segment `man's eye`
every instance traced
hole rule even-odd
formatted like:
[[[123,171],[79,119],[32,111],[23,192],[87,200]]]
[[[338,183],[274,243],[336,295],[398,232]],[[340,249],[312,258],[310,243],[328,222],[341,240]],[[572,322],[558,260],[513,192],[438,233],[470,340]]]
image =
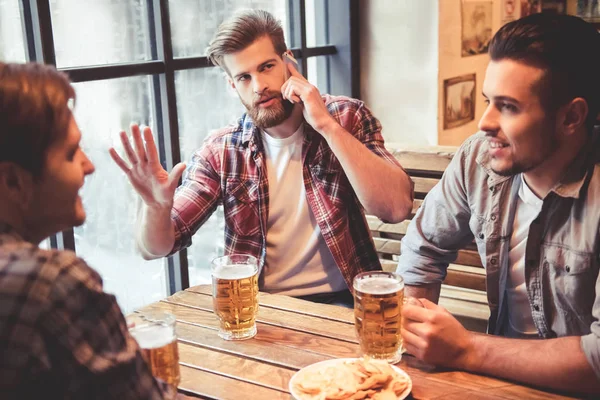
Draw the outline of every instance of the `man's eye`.
[[[249,79],[249,75],[243,75],[239,77],[238,80],[239,81],[244,81]]]
[[[517,110],[517,109],[513,104],[507,103],[501,103],[500,105],[500,109],[503,110],[505,110],[511,112],[516,112]]]

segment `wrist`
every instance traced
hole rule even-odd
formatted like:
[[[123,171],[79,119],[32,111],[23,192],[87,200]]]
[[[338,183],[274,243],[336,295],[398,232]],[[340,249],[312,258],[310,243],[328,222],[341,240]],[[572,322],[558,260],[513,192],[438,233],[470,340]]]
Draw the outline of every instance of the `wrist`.
[[[329,117],[328,119],[324,121],[315,128],[316,131],[327,140],[328,140],[333,136],[337,134],[337,132],[341,127],[334,118]]]
[[[466,345],[461,354],[457,359],[457,363],[456,367],[463,370],[472,371],[478,371],[482,363],[480,340],[482,335],[467,331]]]

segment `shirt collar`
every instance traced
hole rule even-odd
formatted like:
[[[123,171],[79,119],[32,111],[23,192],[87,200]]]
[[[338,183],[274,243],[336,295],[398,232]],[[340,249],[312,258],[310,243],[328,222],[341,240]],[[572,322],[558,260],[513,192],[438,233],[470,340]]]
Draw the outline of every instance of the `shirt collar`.
[[[586,142],[566,171],[563,177],[551,191],[562,197],[569,197],[577,199],[579,198],[586,182],[588,178],[592,174],[594,165],[600,163],[600,126],[594,128],[593,132],[589,135]]]

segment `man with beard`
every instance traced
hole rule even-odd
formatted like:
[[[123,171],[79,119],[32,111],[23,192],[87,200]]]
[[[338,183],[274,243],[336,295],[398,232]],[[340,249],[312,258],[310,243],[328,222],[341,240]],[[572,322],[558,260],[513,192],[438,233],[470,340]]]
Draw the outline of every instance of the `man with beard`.
[[[192,236],[221,203],[225,209],[225,254],[241,253],[256,256],[262,269],[259,281],[261,290],[303,298],[317,302],[352,304],[351,286],[354,276],[360,272],[381,269],[364,215],[364,211],[388,221],[399,222],[410,213],[412,206],[412,182],[391,154],[385,149],[380,124],[361,101],[344,97],[324,96],[289,64],[283,61],[290,54],[285,44],[281,25],[270,13],[255,10],[240,13],[220,26],[208,49],[208,58],[226,72],[230,85],[237,93],[248,111],[235,125],[221,129],[207,138],[203,147],[196,152],[182,184],[174,195],[177,183],[185,167],[177,164],[169,175],[160,165],[151,131],[146,128],[142,135],[135,125],[132,130],[134,146],[130,145],[126,134],[122,131],[122,141],[130,166],[111,149],[112,158],[125,172],[143,200],[138,236],[138,247],[146,258],[162,257],[189,245]]]
[[[408,352],[429,363],[491,375],[538,386],[600,394],[600,257],[600,132],[594,126],[600,107],[600,34],[589,24],[574,16],[535,14],[503,26],[492,39],[489,50],[491,58],[483,85],[483,94],[488,105],[479,123],[481,132],[468,139],[457,152],[438,185],[431,190],[404,237],[398,271],[406,279],[406,295],[422,298],[423,308],[408,303],[404,309],[403,339]],[[474,239],[486,270],[488,303],[491,311],[487,336],[467,331],[452,315],[436,304],[448,264],[456,258],[457,250]]]

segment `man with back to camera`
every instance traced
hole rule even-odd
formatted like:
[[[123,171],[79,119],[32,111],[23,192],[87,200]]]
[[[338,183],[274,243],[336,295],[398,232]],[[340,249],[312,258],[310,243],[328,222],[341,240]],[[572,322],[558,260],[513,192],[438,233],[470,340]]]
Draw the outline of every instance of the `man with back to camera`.
[[[407,296],[421,297],[425,308],[406,304],[403,337],[408,352],[429,363],[476,372],[549,388],[600,394],[600,280],[598,276],[600,236],[600,160],[599,131],[594,126],[600,107],[600,35],[593,26],[574,16],[537,14],[504,25],[496,34],[489,46],[490,61],[483,86],[483,94],[488,105],[479,123],[480,132],[467,140],[456,154],[438,185],[432,189],[410,225],[403,241],[398,271],[405,279]],[[456,259],[457,250],[474,239],[486,270],[488,302],[491,310],[487,336],[467,331],[452,315],[436,304],[448,264]]]
[[[183,164],[176,165],[169,174],[160,166],[150,128],[145,129],[142,136],[137,125],[132,128],[134,147],[130,146],[126,133],[120,133],[129,165],[111,148],[111,156],[125,173],[143,200],[138,233],[138,247],[146,258],[164,257],[190,245],[192,236],[221,203],[225,208],[225,254],[242,253],[257,257],[263,270],[258,283],[263,291],[294,296],[320,302],[352,305],[352,280],[359,272],[381,269],[364,215],[364,211],[393,222],[401,221],[410,213],[412,206],[412,181],[385,147],[379,123],[362,102],[345,97],[323,96],[291,64],[286,66],[284,53],[291,54],[285,44],[281,24],[265,11],[247,11],[238,14],[220,26],[208,49],[208,58],[225,71],[229,82],[248,111],[235,125],[224,128],[209,136],[201,149],[196,152],[182,185],[174,195],[177,183],[185,168]]]
[[[128,332],[125,320],[113,295],[103,293],[101,276],[72,252],[38,248],[39,243],[51,235],[84,223],[86,215],[79,193],[86,177],[94,172],[94,166],[80,147],[81,134],[68,104],[74,102],[75,92],[67,77],[50,66],[38,64],[6,64],[0,62],[0,396],[3,400],[50,399],[162,399],[168,389],[153,378],[136,342]]]

